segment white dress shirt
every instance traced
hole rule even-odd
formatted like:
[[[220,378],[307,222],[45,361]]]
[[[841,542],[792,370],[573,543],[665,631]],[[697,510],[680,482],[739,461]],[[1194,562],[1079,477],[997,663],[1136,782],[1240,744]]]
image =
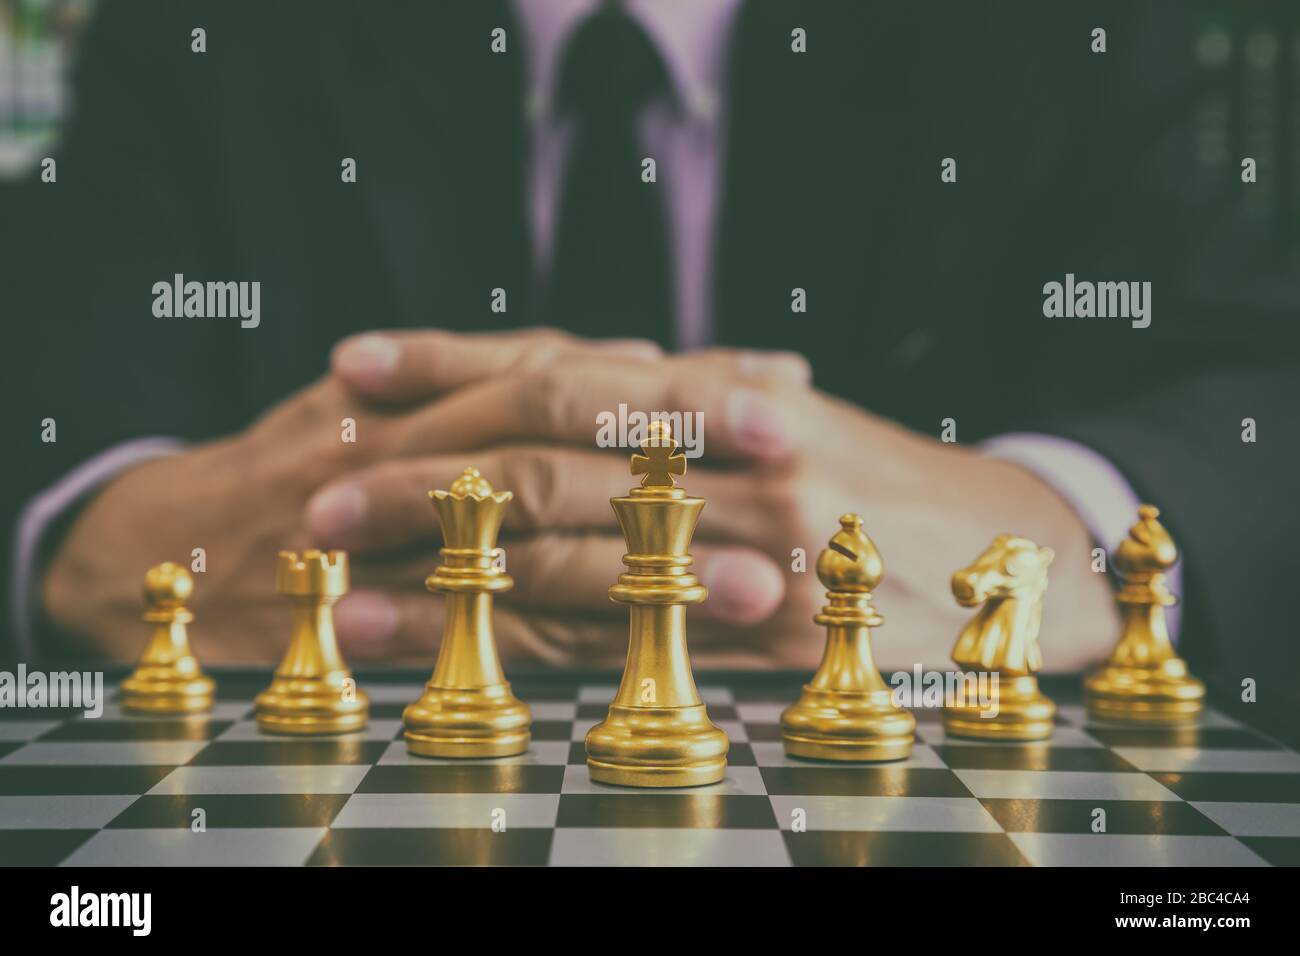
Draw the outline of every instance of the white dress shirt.
[[[722,101],[729,42],[740,0],[626,0],[622,8],[642,27],[664,61],[678,102],[685,108],[678,113],[663,103],[648,104],[638,126],[645,156],[655,158],[657,181],[664,190],[666,224],[672,257],[677,344],[682,349],[697,348],[712,341],[711,275],[722,156]],[[601,6],[603,0],[515,0],[516,15],[523,28],[528,67],[527,110],[533,163],[529,171],[530,223],[535,259],[544,275],[553,243],[571,129],[552,109],[561,59],[566,44],[581,21]]]

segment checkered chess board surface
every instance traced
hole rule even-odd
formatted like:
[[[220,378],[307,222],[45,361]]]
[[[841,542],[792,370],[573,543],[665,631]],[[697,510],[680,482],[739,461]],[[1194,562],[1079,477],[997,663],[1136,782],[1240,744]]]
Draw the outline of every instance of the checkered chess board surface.
[[[217,674],[219,703],[208,716],[166,719],[127,717],[111,702],[98,720],[43,711],[0,711],[0,865],[143,865],[500,864],[551,865],[1255,865],[1300,863],[1300,754],[1213,710],[1198,727],[1178,732],[1089,725],[1076,697],[1060,696],[1058,726],[1051,742],[1027,745],[962,742],[945,737],[937,711],[918,710],[918,741],[909,761],[882,765],[838,765],[789,759],[783,754],[777,718],[798,691],[799,681],[698,680],[711,716],[732,739],[727,779],[717,786],[673,791],[626,790],[590,783],[584,761],[583,736],[604,714],[615,685],[562,678],[515,680],[515,690],[533,708],[533,742],[528,754],[503,760],[445,761],[408,756],[401,739],[400,710],[420,693],[420,678],[360,682],[373,698],[371,726],[364,732],[331,738],[283,738],[258,734],[250,703],[266,676]],[[1105,810],[1106,833],[1092,832],[1096,809]],[[192,831],[196,808],[203,810],[206,832]],[[504,811],[505,832],[491,829],[496,811]]]

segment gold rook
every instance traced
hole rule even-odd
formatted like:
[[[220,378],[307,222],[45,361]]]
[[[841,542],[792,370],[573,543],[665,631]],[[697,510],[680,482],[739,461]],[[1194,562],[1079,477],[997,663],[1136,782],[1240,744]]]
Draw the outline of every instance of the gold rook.
[[[367,725],[369,702],[365,693],[358,688],[337,647],[333,621],[333,605],[348,591],[349,579],[347,552],[308,550],[301,553],[283,550],[277,558],[276,590],[291,601],[291,634],[289,646],[268,688],[254,699],[255,715],[260,730],[267,733],[301,735],[328,735],[360,730]]]

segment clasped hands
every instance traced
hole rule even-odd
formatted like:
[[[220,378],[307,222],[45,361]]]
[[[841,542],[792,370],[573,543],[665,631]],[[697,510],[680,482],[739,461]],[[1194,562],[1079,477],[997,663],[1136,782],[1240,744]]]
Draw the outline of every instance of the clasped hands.
[[[717,349],[672,356],[638,340],[591,341],[537,329],[489,335],[418,331],[368,333],[339,343],[326,376],[274,408],[244,431],[129,470],[92,500],[61,544],[44,580],[45,609],[57,624],[114,657],[134,657],[141,643],[137,588],[144,567],[204,548],[208,567],[196,582],[193,641],[199,657],[214,662],[271,662],[288,636],[283,603],[273,592],[274,555],[282,548],[335,547],[350,551],[353,589],[336,607],[336,628],[345,654],[355,661],[431,662],[442,619],[441,601],[422,586],[437,561],[438,528],[426,491],[449,486],[467,465],[476,465],[496,488],[514,491],[500,539],[516,588],[497,600],[496,632],[506,662],[619,668],[626,652],[626,610],[607,599],[626,548],[608,501],[633,485],[627,450],[597,447],[598,416],[617,410],[700,412],[704,424],[703,457],[692,460],[682,485],[707,502],[692,547],[696,572],[711,594],[688,615],[688,641],[696,667],[814,667],[824,644],[812,617],[824,598],[813,567],[843,512],[858,511],[884,558],[886,575],[874,601],[887,623],[876,632],[876,659],[883,669],[941,668],[966,614],[950,597],[949,577],[1000,533],[1013,530],[1057,551],[1041,637],[1048,669],[1076,670],[1103,653],[1116,632],[1113,600],[1105,577],[1089,571],[1091,542],[1077,517],[1043,482],[1017,467],[906,429],[816,390],[807,361],[795,354]],[[343,419],[355,422],[355,443],[341,440]]]

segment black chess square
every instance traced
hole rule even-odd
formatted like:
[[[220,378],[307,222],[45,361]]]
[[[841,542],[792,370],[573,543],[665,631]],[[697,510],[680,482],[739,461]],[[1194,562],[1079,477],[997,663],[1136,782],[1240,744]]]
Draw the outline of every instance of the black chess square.
[[[89,767],[58,765],[38,765],[34,766],[0,766],[0,795],[97,795],[142,794],[148,791],[172,771],[171,766],[103,766]]]
[[[995,799],[985,798],[980,801],[1006,832],[1063,833],[1089,833],[1171,835],[1227,835],[1224,830],[1188,804],[1172,801],[1063,800],[1055,799]],[[1099,809],[1104,811],[1104,832],[1094,829]]]
[[[154,720],[148,719],[117,721],[93,720],[76,720],[63,724],[40,737],[41,741],[84,741],[88,742],[129,741],[195,741],[212,740],[230,727],[232,721],[218,721],[201,718]]]
[[[544,866],[548,861],[554,831],[547,829],[513,829],[498,833],[488,829],[334,829],[329,831],[308,861],[312,866]]]
[[[557,793],[562,786],[564,767],[556,766],[498,763],[433,763],[416,765],[380,765],[372,768],[357,788],[358,793]]]
[[[1300,774],[1278,773],[1187,772],[1183,773],[1151,773],[1150,776],[1188,802],[1261,802],[1295,804],[1300,803]]]
[[[948,766],[957,769],[1052,771],[1087,771],[1098,772],[1137,771],[1134,767],[1111,751],[1096,747],[1056,747],[1047,742],[1039,743],[980,746],[964,745],[937,745],[933,748]]]
[[[838,766],[818,764],[805,767],[764,767],[760,769],[768,793],[773,795],[876,796],[927,796],[936,797],[971,796],[970,792],[950,770],[895,766]]]
[[[14,829],[0,829],[0,865],[28,867],[52,867],[57,865],[98,831],[92,829],[55,829],[51,830],[37,829],[24,830]]]
[[[347,794],[191,794],[187,795],[147,795],[141,797],[108,824],[109,829],[134,828],[175,828],[192,829],[198,819],[194,811],[202,810],[201,822],[205,828],[312,827],[328,827],[348,799]]]
[[[1027,866],[1028,862],[1006,835],[995,833],[962,833],[822,831],[786,832],[782,836],[795,866],[850,867],[877,866],[992,866],[996,867]]]
[[[251,741],[213,741],[190,762],[194,765],[224,765],[247,766],[296,764],[303,765],[319,765],[375,763],[388,746],[385,742],[354,739],[322,739],[276,738],[269,737],[265,740]]]
[[[723,794],[637,792],[622,794],[561,794],[557,825],[561,827],[585,827],[618,829],[643,828],[773,829],[776,825],[772,808],[767,797]]]

